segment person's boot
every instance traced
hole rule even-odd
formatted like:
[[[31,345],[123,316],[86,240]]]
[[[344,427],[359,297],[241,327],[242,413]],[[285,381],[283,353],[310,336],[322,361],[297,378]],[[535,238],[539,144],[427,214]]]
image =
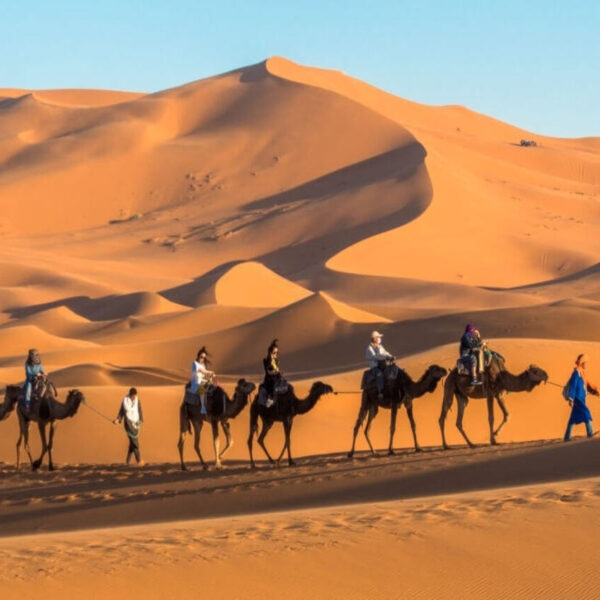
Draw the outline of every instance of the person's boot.
[[[201,398],[201,413],[202,415],[206,415],[207,413],[206,406],[206,402],[204,398]]]

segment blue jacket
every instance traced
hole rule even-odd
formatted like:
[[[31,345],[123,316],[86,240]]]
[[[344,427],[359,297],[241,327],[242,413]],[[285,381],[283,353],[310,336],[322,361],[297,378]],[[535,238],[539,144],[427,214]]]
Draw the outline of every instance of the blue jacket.
[[[35,380],[38,373],[45,373],[42,364],[32,365],[26,361],[25,365],[26,381],[28,383],[33,383]]]
[[[569,424],[577,424],[592,420],[591,414],[586,404],[586,397],[587,395],[586,386],[583,378],[577,369],[575,368],[568,383],[568,394],[573,403]]]

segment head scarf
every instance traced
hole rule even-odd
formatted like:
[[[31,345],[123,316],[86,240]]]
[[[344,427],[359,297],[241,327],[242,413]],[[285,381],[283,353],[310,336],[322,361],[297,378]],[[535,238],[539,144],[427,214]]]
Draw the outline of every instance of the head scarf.
[[[471,323],[467,324],[465,329],[465,333],[469,333],[474,334],[476,330],[476,328],[475,324]]]
[[[30,349],[28,352],[27,362],[32,365],[37,365],[41,364],[41,358],[38,350],[36,349]]]

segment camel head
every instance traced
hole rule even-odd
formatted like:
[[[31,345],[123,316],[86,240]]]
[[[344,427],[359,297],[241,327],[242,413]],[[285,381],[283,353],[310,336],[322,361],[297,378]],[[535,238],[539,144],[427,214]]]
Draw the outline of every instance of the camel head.
[[[18,400],[19,396],[21,392],[21,387],[16,385],[8,385],[5,390],[5,403],[7,400],[10,404],[10,410],[13,410]]]
[[[447,376],[448,372],[446,368],[434,364],[434,365],[429,366],[426,372],[426,377],[430,378],[431,382],[428,389],[429,394],[430,393],[436,390],[437,385],[441,379]]]
[[[333,387],[321,381],[316,381],[311,387],[310,393],[318,396],[319,397],[324,395],[333,393]]]
[[[68,392],[66,400],[66,404],[69,408],[69,416],[74,416],[78,409],[80,404],[85,401],[84,395],[81,391],[76,389],[73,389]]]
[[[255,391],[256,387],[254,383],[248,381],[243,378],[238,380],[236,387],[235,392],[247,397]]]
[[[538,366],[531,364],[526,371],[528,379],[530,383],[532,389],[542,383],[546,383],[548,379],[548,374]]]

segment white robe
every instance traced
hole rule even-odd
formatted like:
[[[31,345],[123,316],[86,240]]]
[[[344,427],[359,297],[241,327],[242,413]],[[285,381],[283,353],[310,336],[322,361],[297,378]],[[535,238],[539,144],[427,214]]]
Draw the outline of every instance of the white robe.
[[[196,393],[200,387],[209,382],[209,371],[204,363],[197,361],[193,361],[192,366],[192,373],[190,383],[190,390],[192,393]]]

